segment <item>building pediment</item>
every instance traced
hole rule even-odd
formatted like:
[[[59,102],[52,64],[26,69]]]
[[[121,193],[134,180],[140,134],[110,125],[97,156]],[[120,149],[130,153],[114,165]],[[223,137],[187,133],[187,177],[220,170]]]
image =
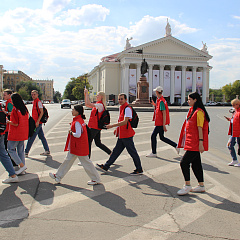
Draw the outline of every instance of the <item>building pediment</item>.
[[[162,56],[170,56],[175,57],[173,56],[180,57],[178,56],[189,57],[202,57],[206,59],[206,61],[207,61],[213,57],[207,53],[196,48],[190,45],[171,36],[166,36],[168,37],[161,38],[154,41],[149,42],[145,44],[140,45],[124,51],[119,55],[128,55],[133,53],[137,50],[142,48],[144,55],[152,55],[157,56],[155,55]]]

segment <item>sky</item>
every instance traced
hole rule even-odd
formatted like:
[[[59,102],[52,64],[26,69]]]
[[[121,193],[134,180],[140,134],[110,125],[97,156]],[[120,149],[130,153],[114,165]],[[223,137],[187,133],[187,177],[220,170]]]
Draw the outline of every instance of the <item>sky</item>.
[[[172,36],[200,50],[203,46],[202,42],[206,43],[209,54],[214,57],[208,63],[213,67],[210,73],[210,88],[219,88],[240,79],[240,0],[204,0],[200,1],[178,0],[165,1],[159,0],[42,0],[1,0],[0,7],[0,65],[3,65],[5,70],[21,70],[33,79],[54,79],[54,90],[63,92],[69,79],[89,72],[100,63],[100,59],[104,56],[123,51],[126,43],[126,38],[133,38],[130,43],[133,47],[164,37],[167,17],[172,29]]]

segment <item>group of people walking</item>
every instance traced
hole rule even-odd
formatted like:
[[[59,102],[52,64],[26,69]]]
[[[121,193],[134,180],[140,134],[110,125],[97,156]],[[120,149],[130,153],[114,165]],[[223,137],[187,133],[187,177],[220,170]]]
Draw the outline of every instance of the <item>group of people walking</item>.
[[[25,162],[25,157],[28,157],[28,153],[37,135],[42,141],[45,151],[45,152],[40,155],[49,155],[50,153],[48,145],[42,129],[42,124],[40,120],[43,114],[43,106],[41,102],[38,97],[38,91],[34,89],[31,93],[33,100],[32,116],[35,122],[36,129],[32,137],[29,137],[29,117],[30,115],[27,108],[24,103],[21,96],[17,93],[12,93],[11,89],[6,89],[3,94],[4,100],[6,100],[4,109],[0,104],[1,111],[5,113],[7,119],[6,122],[6,130],[0,133],[0,159],[7,172],[9,173],[9,177],[1,182],[6,183],[19,182],[18,176],[26,173],[25,171],[27,168]],[[24,151],[24,141],[28,139],[27,145]]]
[[[61,164],[56,173],[50,173],[49,176],[59,183],[69,170],[77,158],[90,178],[89,185],[95,185],[101,182],[99,174],[95,167],[90,159],[91,155],[91,146],[93,139],[97,146],[109,155],[109,158],[105,164],[98,164],[95,166],[106,173],[125,148],[132,158],[135,168],[130,174],[135,176],[143,174],[143,170],[140,158],[135,147],[133,139],[135,132],[130,123],[133,116],[132,108],[128,104],[126,94],[122,93],[118,95],[118,101],[120,105],[118,122],[113,124],[109,124],[105,127],[108,129],[116,127],[114,133],[117,138],[116,145],[112,151],[101,142],[101,130],[98,125],[98,122],[106,108],[106,98],[104,92],[97,92],[97,103],[91,103],[89,97],[87,88],[84,92],[86,106],[92,108],[91,114],[89,119],[88,126],[84,123],[85,118],[83,106],[75,105],[72,111],[73,119],[70,126],[64,150],[68,152],[63,163]],[[174,148],[179,155],[180,148],[184,148],[185,152],[180,162],[185,184],[177,193],[179,195],[184,195],[190,192],[205,192],[203,170],[201,160],[201,153],[208,150],[208,139],[210,118],[202,102],[200,95],[196,92],[189,94],[188,101],[190,108],[181,130],[178,144],[163,136],[167,130],[166,126],[170,124],[170,119],[168,106],[166,101],[163,97],[163,88],[159,85],[155,90],[157,98],[157,103],[151,102],[155,107],[153,119],[155,123],[155,127],[151,136],[151,145],[152,151],[146,157],[157,158],[157,135],[159,135],[160,139]],[[26,158],[37,134],[41,140],[44,147],[45,151],[42,155],[49,155],[50,153],[48,145],[42,129],[42,125],[40,120],[42,115],[42,106],[41,102],[38,98],[38,93],[34,90],[31,95],[34,100],[33,105],[32,115],[36,123],[37,130],[32,137],[28,139],[28,136],[22,131],[27,129],[29,112],[23,103],[19,104],[22,100],[19,94],[15,93],[11,96],[13,104],[12,113],[8,122],[9,126],[8,143],[8,152],[15,163],[19,166],[19,170],[15,172],[6,151],[1,151],[1,160],[4,166],[9,173],[9,178],[2,182],[18,182],[18,176],[26,170],[25,160],[24,155]],[[235,112],[231,119],[226,117],[230,124],[229,135],[231,135],[228,143],[228,147],[232,157],[232,161],[229,165],[240,166],[237,160],[234,148],[236,141],[240,144],[240,100],[234,99],[232,102]],[[190,165],[193,171],[198,181],[198,186],[192,188],[190,182]],[[3,135],[1,135],[1,148],[5,150],[4,146]],[[29,139],[24,154],[24,140]]]

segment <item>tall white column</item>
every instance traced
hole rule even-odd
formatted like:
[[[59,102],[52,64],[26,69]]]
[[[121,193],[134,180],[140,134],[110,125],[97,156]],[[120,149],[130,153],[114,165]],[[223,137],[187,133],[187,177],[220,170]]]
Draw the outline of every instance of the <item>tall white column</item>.
[[[163,87],[164,85],[164,69],[165,65],[160,65],[160,86]]]
[[[193,76],[192,87],[192,92],[196,92],[196,86],[197,74],[196,73],[197,67],[193,66],[192,69]]]
[[[97,76],[97,91],[95,92],[99,92],[100,90],[100,69],[99,67],[96,74]]]
[[[176,66],[172,65],[171,66],[170,84],[170,102],[171,104],[174,103],[174,98],[175,92],[174,94],[175,86],[175,70]]]
[[[202,100],[203,104],[206,104],[206,92],[207,78],[206,79],[207,73],[206,75],[207,68],[205,67],[203,67],[203,83],[202,96]]]
[[[185,101],[186,87],[186,70],[187,66],[182,66],[182,81],[181,88],[182,86],[181,93],[181,103],[182,105]]]
[[[123,86],[124,88],[124,92],[127,96],[127,101],[129,101],[129,68],[130,64],[126,63],[124,65],[124,86]]]
[[[137,82],[140,80],[141,74],[141,63],[138,63],[137,66],[137,70],[136,77],[137,79],[136,78]]]
[[[149,97],[152,97],[153,83],[153,64],[148,64],[149,68]]]
[[[124,93],[124,64],[121,64],[121,86],[120,93]]]

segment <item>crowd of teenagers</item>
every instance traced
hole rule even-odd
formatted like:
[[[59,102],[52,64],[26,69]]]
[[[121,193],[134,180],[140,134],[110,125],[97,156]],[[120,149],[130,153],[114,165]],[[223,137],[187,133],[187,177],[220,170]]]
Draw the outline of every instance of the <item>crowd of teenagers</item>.
[[[85,122],[84,108],[80,105],[75,105],[72,111],[73,120],[71,122],[64,150],[68,152],[63,162],[58,169],[56,173],[51,173],[48,175],[58,183],[60,183],[62,179],[67,173],[77,158],[90,178],[87,184],[92,185],[100,184],[101,180],[98,172],[90,159],[92,141],[94,140],[97,147],[101,149],[109,155],[109,159],[103,164],[96,164],[96,167],[102,171],[107,172],[125,148],[128,152],[133,160],[135,168],[130,174],[135,176],[143,174],[143,170],[140,158],[134,144],[133,139],[135,132],[131,124],[134,112],[132,108],[128,104],[126,94],[122,93],[118,95],[119,109],[119,115],[117,123],[105,125],[106,129],[115,128],[114,134],[117,138],[116,146],[111,150],[101,142],[101,132],[102,128],[99,127],[99,120],[106,109],[106,98],[104,92],[97,92],[97,103],[91,103],[89,97],[87,88],[84,92],[86,106],[92,109],[88,123],[88,126]],[[155,107],[153,119],[155,126],[151,136],[151,145],[152,151],[146,157],[157,158],[157,135],[159,135],[160,139],[174,148],[178,155],[181,147],[186,151],[180,161],[180,166],[184,177],[185,183],[182,189],[177,192],[178,195],[184,195],[190,192],[205,192],[203,170],[201,160],[201,153],[208,150],[208,145],[209,125],[210,119],[199,94],[195,92],[188,95],[188,103],[190,108],[181,129],[178,144],[163,135],[167,132],[166,126],[170,124],[170,119],[168,106],[166,101],[163,97],[163,89],[160,85],[154,90],[157,97],[157,101],[152,103]],[[31,93],[33,100],[32,116],[36,125],[36,130],[32,136],[28,137],[29,113],[20,95],[8,89],[4,91],[4,97],[6,104],[2,111],[7,115],[7,127],[5,131],[0,133],[0,159],[7,172],[9,173],[9,177],[1,182],[6,183],[19,182],[18,176],[26,173],[25,157],[28,157],[32,145],[37,135],[42,142],[45,151],[40,154],[45,156],[50,155],[48,144],[43,132],[41,119],[43,114],[43,106],[38,97],[38,93],[35,89]],[[231,118],[225,117],[230,123],[229,132],[230,137],[227,145],[233,161],[227,165],[232,166],[240,167],[234,147],[237,141],[240,146],[240,99],[234,99],[231,103],[235,110]],[[198,186],[192,188],[190,182],[190,165],[198,182]],[[24,148],[24,140],[28,140],[25,150]],[[238,155],[240,155],[240,151],[238,147]]]

